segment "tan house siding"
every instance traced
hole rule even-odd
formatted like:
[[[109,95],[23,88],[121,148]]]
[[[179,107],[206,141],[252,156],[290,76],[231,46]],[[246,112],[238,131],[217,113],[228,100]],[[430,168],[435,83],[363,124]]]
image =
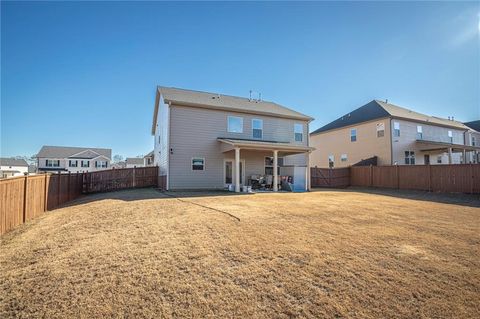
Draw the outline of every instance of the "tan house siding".
[[[454,144],[464,144],[464,131],[457,129],[444,127],[436,125],[431,125],[419,122],[396,119],[392,119],[392,144],[393,164],[405,165],[405,151],[411,151],[415,152],[415,164],[420,165],[425,164],[424,155],[429,154],[430,156],[430,164],[437,164],[437,160],[440,155],[442,164],[448,163],[448,155],[444,152],[421,152],[421,149],[425,147],[416,143],[417,137],[417,126],[421,126],[423,131],[422,135],[422,139],[427,140],[450,143],[448,136],[448,131],[452,131],[453,141]],[[452,156],[452,164],[458,164],[461,162],[461,153],[454,153]],[[400,126],[400,136],[396,138],[393,134],[394,127],[393,122],[398,122]]]
[[[329,167],[328,159],[329,155],[334,155],[334,167],[346,167],[354,164],[364,159],[374,156],[378,156],[378,165],[391,165],[391,142],[390,119],[388,118],[374,120],[313,135],[310,135],[310,146],[315,148],[310,157],[310,165],[313,167]],[[377,124],[384,123],[384,137],[377,137]],[[357,129],[357,140],[351,143],[350,136],[351,129]],[[341,154],[347,154],[347,161],[341,161]]]
[[[182,106],[170,105],[170,143],[171,153],[169,157],[169,189],[224,188],[224,159],[234,156],[228,153],[222,153],[221,143],[217,141],[217,137],[252,139],[252,119],[257,118],[263,120],[263,140],[271,140],[283,142],[290,142],[295,144],[307,146],[308,122],[297,120],[256,115],[233,112]],[[264,168],[263,161],[266,154],[272,152],[257,152],[241,150],[240,158],[245,160],[246,177],[250,175],[263,173]],[[243,117],[243,133],[228,133],[227,128],[227,119],[229,115]],[[205,158],[205,171],[193,171],[191,167],[191,161],[193,157],[200,157]],[[304,137],[301,143],[294,142],[294,123],[302,123],[304,127]]]

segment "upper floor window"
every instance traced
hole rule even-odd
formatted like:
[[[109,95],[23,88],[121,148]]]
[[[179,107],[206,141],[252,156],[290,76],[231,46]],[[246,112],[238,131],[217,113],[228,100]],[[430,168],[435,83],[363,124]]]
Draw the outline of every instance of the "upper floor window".
[[[405,151],[405,164],[410,165],[415,165],[415,155],[414,151]]]
[[[351,131],[350,137],[351,135],[351,142],[355,142],[357,139],[357,129],[351,129],[351,130],[350,133]]]
[[[334,155],[332,154],[328,156],[328,158],[329,168],[333,168],[334,166]]]
[[[81,167],[89,167],[89,161],[87,160],[82,160],[81,163]]]
[[[259,119],[252,119],[252,134],[253,138],[257,138],[261,139],[263,136],[263,120]]]
[[[228,132],[235,133],[243,133],[243,118],[241,117],[232,116],[228,116]]]
[[[78,165],[78,160],[69,160],[69,167],[77,167]]]
[[[400,137],[400,123],[398,122],[394,122],[394,137]]]
[[[453,143],[453,134],[451,130],[449,130],[448,133],[448,141],[451,143]]]
[[[472,146],[476,146],[476,141],[474,136],[472,136],[471,139],[471,144]]]
[[[46,166],[49,167],[59,167],[60,165],[60,160],[48,160],[47,158],[46,162]]]
[[[437,157],[437,163],[440,164],[442,163],[442,156],[440,155],[438,156]]]
[[[377,137],[383,137],[384,135],[385,126],[384,123],[377,123],[376,125]]]
[[[418,140],[422,140],[423,138],[423,129],[421,125],[417,125],[417,132],[416,137]]]
[[[295,141],[298,142],[302,142],[303,140],[303,124],[299,124],[297,123],[295,124],[294,125],[294,133]]]
[[[96,161],[95,163],[95,167],[100,168],[106,168],[107,166],[107,161]]]
[[[199,170],[203,171],[205,168],[205,159],[203,158],[192,158],[192,170]]]
[[[348,158],[347,159],[347,154],[342,154],[341,156],[341,160],[342,162],[346,162]]]

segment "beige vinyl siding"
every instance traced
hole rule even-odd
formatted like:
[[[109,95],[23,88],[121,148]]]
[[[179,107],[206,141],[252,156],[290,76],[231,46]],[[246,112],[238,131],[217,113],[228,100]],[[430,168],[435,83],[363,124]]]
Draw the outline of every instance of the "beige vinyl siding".
[[[335,167],[346,167],[354,164],[364,159],[374,156],[378,156],[378,165],[390,165],[391,161],[390,134],[390,118],[382,118],[334,130],[313,135],[310,135],[310,146],[315,148],[310,157],[310,167],[329,167],[328,158],[329,155],[334,155],[335,163]],[[384,123],[385,132],[383,137],[377,137],[377,124]],[[356,129],[357,139],[355,142],[351,142],[351,129]],[[347,161],[341,161],[341,154],[347,154]]]
[[[208,188],[224,188],[224,158],[235,156],[221,152],[221,143],[217,141],[217,137],[252,139],[252,118],[258,118],[263,120],[263,140],[269,140],[293,143],[299,145],[307,145],[308,122],[304,121],[293,120],[233,112],[172,105],[170,109],[170,147],[172,151],[169,162],[170,172],[169,184],[170,189]],[[246,174],[257,174],[263,172],[263,162],[264,152],[258,152],[241,150],[241,158],[246,160]],[[228,115],[243,117],[243,133],[227,133],[227,119]],[[205,171],[191,171],[191,157],[205,157]],[[301,143],[294,143],[294,123],[302,123],[304,127],[304,137]]]
[[[448,131],[452,131],[453,139],[453,144],[464,144],[464,131],[435,125],[431,125],[413,121],[409,121],[396,119],[392,119],[392,153],[393,157],[392,164],[405,165],[405,151],[415,151],[415,164],[420,165],[425,164],[424,159],[424,154],[430,154],[430,164],[437,164],[437,156],[442,156],[442,164],[448,164],[448,156],[446,153],[437,151],[429,152],[420,152],[427,146],[417,144],[417,126],[422,126],[422,139],[427,140],[450,143],[448,136]],[[393,122],[398,122],[400,125],[400,137],[393,136]],[[452,156],[452,162],[456,164],[460,163],[460,153],[454,153]]]

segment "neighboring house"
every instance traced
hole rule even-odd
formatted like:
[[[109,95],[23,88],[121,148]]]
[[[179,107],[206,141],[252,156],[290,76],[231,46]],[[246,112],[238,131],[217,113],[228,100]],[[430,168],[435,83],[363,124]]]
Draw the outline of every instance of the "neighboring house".
[[[145,161],[143,157],[138,157],[134,158],[126,158],[125,164],[126,163],[125,167],[128,168],[141,167],[145,167]]]
[[[466,144],[472,146],[480,146],[480,120],[475,121],[467,122],[464,123],[469,129],[466,134]],[[475,163],[480,163],[480,151],[474,151],[476,152],[471,152],[467,153],[467,164],[468,162]]]
[[[5,178],[17,176],[23,176],[28,173],[28,164],[24,159],[6,158],[0,158],[0,178]]]
[[[148,153],[148,154],[144,156],[144,162],[145,166],[154,166],[154,152],[152,149],[152,151]]]
[[[89,172],[110,169],[111,155],[111,149],[98,148],[78,147],[48,146],[43,146],[37,155],[37,168],[39,172],[69,172],[73,173],[80,172]]]
[[[378,165],[406,165],[462,163],[467,153],[478,151],[480,147],[465,145],[465,134],[469,128],[460,122],[421,114],[383,101],[374,100],[365,105],[316,130],[310,134],[310,145],[317,149],[311,154],[311,166],[326,167],[346,167],[376,156]]]
[[[250,178],[256,175],[268,175],[273,177],[272,189],[277,190],[279,176],[292,176],[295,190],[309,189],[308,155],[310,151],[308,135],[309,124],[312,118],[275,103],[271,102],[211,93],[164,87],[158,87],[157,91],[151,132],[155,137],[154,162],[159,168],[159,174],[166,177],[167,189],[222,189],[231,184],[238,193],[242,186],[248,185]]]

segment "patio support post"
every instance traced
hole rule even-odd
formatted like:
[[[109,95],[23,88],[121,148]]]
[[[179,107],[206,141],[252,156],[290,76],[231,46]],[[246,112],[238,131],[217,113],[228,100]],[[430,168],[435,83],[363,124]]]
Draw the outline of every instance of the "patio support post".
[[[235,192],[240,192],[240,148],[236,147],[235,150]]]
[[[452,164],[452,148],[448,148],[448,158],[449,164]]]
[[[274,150],[273,153],[274,157],[273,158],[273,191],[278,191],[278,150]]]

